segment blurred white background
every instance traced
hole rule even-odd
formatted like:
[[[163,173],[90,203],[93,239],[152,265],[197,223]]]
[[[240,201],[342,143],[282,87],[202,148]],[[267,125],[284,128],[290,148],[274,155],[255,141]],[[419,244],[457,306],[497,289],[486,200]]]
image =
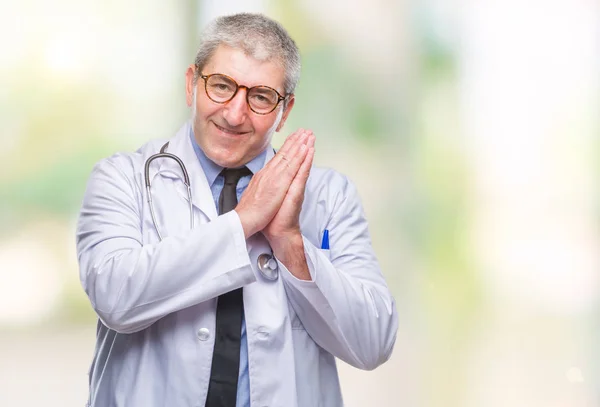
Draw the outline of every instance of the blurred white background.
[[[600,3],[591,0],[365,1],[194,1],[3,0],[0,4],[0,318],[0,406],[84,406],[87,396],[87,373],[94,346],[95,318],[80,286],[74,244],[74,227],[87,178],[94,162],[117,151],[133,150],[150,138],[171,136],[188,116],[184,95],[184,70],[193,60],[200,30],[213,16],[240,11],[261,11],[281,21],[297,42],[303,55],[303,70],[293,114],[275,144],[297,127],[311,127],[317,136],[317,164],[337,168],[356,182],[369,218],[375,248],[398,304],[401,324],[392,361],[370,373],[340,364],[346,406],[495,407],[587,407],[599,405],[599,222]]]

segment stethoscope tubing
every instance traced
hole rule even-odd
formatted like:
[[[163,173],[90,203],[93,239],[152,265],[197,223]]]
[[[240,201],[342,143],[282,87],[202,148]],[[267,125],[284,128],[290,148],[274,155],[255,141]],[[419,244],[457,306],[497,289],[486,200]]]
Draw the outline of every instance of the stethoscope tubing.
[[[168,142],[160,148],[160,152],[151,156],[146,160],[144,170],[145,186],[147,194],[147,199],[149,206],[152,220],[158,235],[160,241],[164,240],[155,214],[151,190],[150,169],[151,162],[159,158],[166,158],[175,160],[181,169],[187,190],[189,206],[190,220],[190,230],[194,229],[194,223],[191,185],[186,167],[182,160],[174,154],[167,153],[166,149],[169,143]],[[273,254],[262,253],[257,260],[257,265],[264,278],[271,281],[277,280],[278,276],[278,266]]]
[[[187,190],[189,206],[190,220],[190,229],[194,229],[194,222],[191,186],[188,173],[182,160],[174,154],[168,153],[165,151],[169,143],[167,142],[161,148],[160,152],[149,157],[146,161],[144,170],[145,184],[152,220],[160,240],[161,242],[163,239],[163,235],[161,234],[155,214],[151,190],[151,184],[149,172],[150,165],[156,158],[166,158],[175,160],[179,166],[182,172]]]

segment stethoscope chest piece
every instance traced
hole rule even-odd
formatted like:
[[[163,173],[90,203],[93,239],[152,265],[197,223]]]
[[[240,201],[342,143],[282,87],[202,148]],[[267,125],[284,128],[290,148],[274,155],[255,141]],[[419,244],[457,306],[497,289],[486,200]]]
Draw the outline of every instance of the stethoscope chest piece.
[[[259,270],[265,279],[272,281],[277,280],[278,276],[278,265],[273,255],[265,253],[259,255],[257,261],[257,266]]]

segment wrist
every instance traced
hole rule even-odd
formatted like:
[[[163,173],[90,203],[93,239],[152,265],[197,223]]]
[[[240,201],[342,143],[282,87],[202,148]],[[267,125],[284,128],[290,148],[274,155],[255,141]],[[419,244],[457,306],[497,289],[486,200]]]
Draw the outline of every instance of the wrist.
[[[275,233],[265,233],[265,236],[273,249],[276,247],[285,247],[296,246],[302,243],[302,236],[299,228],[294,228],[286,231]]]
[[[276,257],[285,263],[285,261],[294,253],[304,253],[304,248],[302,236],[299,230],[297,231],[290,231],[290,232],[273,236],[267,239]]]
[[[247,239],[251,236],[255,234],[258,230],[251,220],[252,219],[249,219],[245,211],[241,210],[234,209],[238,216],[244,232],[245,239]]]
[[[308,281],[312,279],[308,267],[305,254],[303,238],[299,231],[296,233],[281,235],[271,243],[274,256],[282,263],[283,263],[290,273],[299,279]]]

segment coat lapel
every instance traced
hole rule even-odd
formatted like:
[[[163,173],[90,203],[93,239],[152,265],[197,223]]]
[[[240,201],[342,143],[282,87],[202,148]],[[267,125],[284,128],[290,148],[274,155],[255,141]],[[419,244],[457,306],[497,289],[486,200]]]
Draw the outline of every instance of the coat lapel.
[[[191,129],[191,121],[187,121],[169,142],[166,152],[174,155],[180,158],[185,166],[189,176],[192,193],[192,204],[203,212],[208,219],[212,220],[218,216],[209,185],[198,159],[193,149],[189,136]],[[184,183],[184,178],[181,169],[176,160],[167,158],[159,158],[157,166],[151,165],[150,175],[152,180],[157,176],[171,180],[175,185],[177,191],[187,202],[188,198],[188,193]],[[273,148],[268,147],[265,160],[265,164],[269,162],[275,155]]]
[[[191,124],[188,120],[177,133],[169,142],[166,152],[174,155],[180,158],[187,170],[190,181],[192,196],[192,204],[203,212],[208,219],[212,220],[217,217],[217,213],[214,203],[211,191],[204,173],[194,151],[189,137]],[[175,185],[178,193],[187,201],[188,199],[188,192],[185,186],[182,170],[176,160],[167,158],[158,158],[160,163],[155,174],[164,178],[171,179]]]

